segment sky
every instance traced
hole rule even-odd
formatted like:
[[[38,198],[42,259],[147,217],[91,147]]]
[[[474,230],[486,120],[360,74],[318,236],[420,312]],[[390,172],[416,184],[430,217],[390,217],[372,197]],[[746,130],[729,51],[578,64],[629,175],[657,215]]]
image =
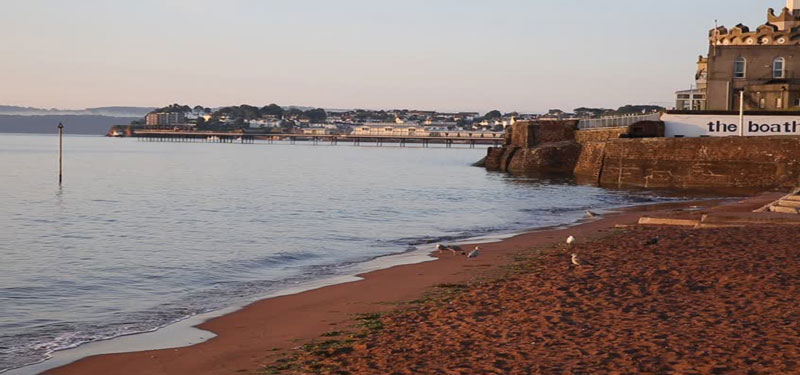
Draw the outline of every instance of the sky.
[[[156,107],[174,103],[214,107],[239,104],[264,105],[271,103],[329,108],[416,109],[447,111],[500,111],[541,112],[556,108],[568,110],[581,106],[615,108],[625,104],[673,105],[674,91],[688,88],[693,82],[697,57],[708,52],[707,34],[716,20],[729,27],[741,22],[752,27],[765,23],[767,8],[782,9],[784,0],[411,0],[0,0],[0,104],[67,109],[108,106],[135,106]]]

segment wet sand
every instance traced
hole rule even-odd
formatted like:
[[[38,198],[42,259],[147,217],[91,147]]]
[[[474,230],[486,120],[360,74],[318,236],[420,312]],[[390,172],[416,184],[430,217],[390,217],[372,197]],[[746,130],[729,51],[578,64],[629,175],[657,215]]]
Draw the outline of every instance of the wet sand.
[[[345,350],[324,360],[341,374],[409,374],[544,373],[548,374],[677,373],[733,373],[715,364],[742,365],[751,357],[761,361],[747,365],[773,369],[792,365],[789,359],[797,355],[798,326],[787,319],[796,313],[797,284],[792,274],[776,268],[779,259],[795,275],[800,275],[797,254],[769,242],[778,236],[786,236],[791,247],[800,237],[794,229],[755,228],[756,232],[744,232],[739,228],[697,232],[690,229],[636,228],[621,238],[617,226],[634,224],[642,214],[639,210],[620,213],[570,228],[526,233],[498,243],[482,245],[483,253],[476,261],[443,252],[439,261],[391,268],[365,274],[365,280],[257,302],[239,311],[212,320],[199,326],[220,335],[210,341],[187,348],[96,356],[47,372],[53,374],[226,374],[259,372],[286,356],[319,356],[296,348],[332,331],[352,331],[356,314],[396,311],[381,319],[382,331],[353,339],[352,352]],[[460,291],[446,306],[433,302],[407,303],[424,297],[438,286],[456,285]],[[575,250],[558,247],[569,234],[581,239],[575,249],[594,263],[595,267],[572,267],[566,252]],[[643,247],[642,240],[658,234],[665,239],[657,246]],[[686,204],[649,207],[652,212],[670,213]],[[533,267],[527,273],[508,275],[509,266]],[[772,363],[755,354],[773,352]],[[323,366],[297,373],[325,373]],[[781,335],[772,335],[778,326],[784,329]],[[715,363],[712,367],[696,367],[703,363]],[[702,203],[711,207],[720,201]],[[791,373],[774,370],[771,374]]]

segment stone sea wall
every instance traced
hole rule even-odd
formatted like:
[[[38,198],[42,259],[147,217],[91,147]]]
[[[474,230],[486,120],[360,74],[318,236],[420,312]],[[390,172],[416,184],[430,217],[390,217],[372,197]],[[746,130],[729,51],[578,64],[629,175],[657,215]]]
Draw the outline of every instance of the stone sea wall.
[[[589,142],[604,141],[621,138],[623,135],[628,134],[628,127],[615,127],[611,128],[606,128],[586,130],[580,130],[576,132],[575,137],[576,141],[582,144]]]
[[[800,137],[779,137],[678,138],[619,139],[602,142],[585,143],[574,173],[583,182],[591,182],[601,186],[619,188],[630,187],[688,189],[693,190],[712,189],[765,189],[790,188],[800,185]]]
[[[800,136],[703,138],[663,138],[663,123],[655,122],[636,124],[628,127],[593,130],[577,130],[577,122],[522,122],[514,125],[504,147],[490,149],[486,159],[486,167],[491,170],[530,175],[573,174],[579,182],[614,188],[639,188],[702,190],[764,190],[790,188],[800,185]]]
[[[486,169],[520,174],[537,175],[570,174],[572,173],[580,155],[581,146],[575,139],[578,125],[578,121],[541,121],[537,122],[523,121],[515,124],[506,136],[506,145],[500,148],[490,148],[485,161]]]

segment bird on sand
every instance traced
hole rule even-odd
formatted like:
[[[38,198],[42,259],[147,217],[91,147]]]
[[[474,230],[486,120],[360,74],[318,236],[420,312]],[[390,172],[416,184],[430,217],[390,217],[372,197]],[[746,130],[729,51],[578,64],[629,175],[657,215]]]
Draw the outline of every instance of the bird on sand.
[[[594,218],[600,215],[590,210],[586,210],[585,215],[586,213],[586,217],[590,218]]]
[[[571,246],[576,242],[576,238],[573,236],[569,236],[566,241],[567,245]]]
[[[657,236],[655,237],[650,239],[644,244],[647,246],[651,246],[656,245],[659,243],[660,239],[661,238]]]
[[[572,255],[571,253],[571,261],[573,265],[580,266],[590,265],[592,264],[581,259],[578,255],[578,254],[573,253]]]
[[[480,255],[480,251],[482,249],[478,246],[467,255],[467,258],[470,259],[476,258]]]

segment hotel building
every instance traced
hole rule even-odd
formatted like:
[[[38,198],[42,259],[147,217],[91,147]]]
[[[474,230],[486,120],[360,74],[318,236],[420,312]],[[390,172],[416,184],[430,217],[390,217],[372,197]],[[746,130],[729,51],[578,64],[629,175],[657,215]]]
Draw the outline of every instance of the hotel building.
[[[697,64],[696,89],[676,92],[676,109],[690,110],[739,111],[740,95],[744,92],[744,110],[800,110],[800,0],[788,0],[785,8],[778,14],[772,9],[768,9],[767,22],[753,30],[741,23],[730,29],[721,26],[711,30],[709,34],[709,52],[707,57],[700,57]]]
[[[182,125],[186,125],[186,118],[183,113],[173,112],[153,112],[146,115],[146,126],[159,126]]]

